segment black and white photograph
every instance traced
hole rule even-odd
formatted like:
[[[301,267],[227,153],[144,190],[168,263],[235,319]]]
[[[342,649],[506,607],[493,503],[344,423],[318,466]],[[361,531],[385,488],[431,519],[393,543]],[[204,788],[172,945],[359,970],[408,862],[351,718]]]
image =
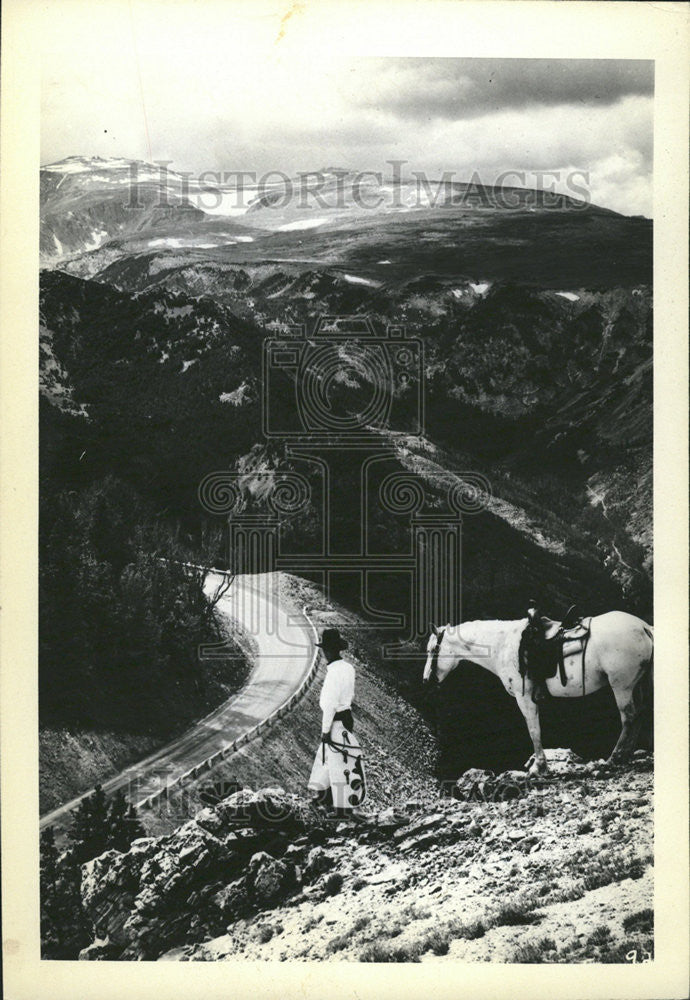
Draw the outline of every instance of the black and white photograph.
[[[655,206],[657,65],[654,58],[527,53],[526,46],[488,56],[458,39],[437,54],[338,43],[338,5],[331,5],[331,35],[308,30],[308,4],[75,2],[45,7],[40,43],[40,186],[33,349],[37,359],[36,698],[37,877],[41,963],[215,963],[228,972],[259,963],[328,964],[335,991],[343,964],[439,965],[439,981],[456,966],[652,966],[667,954],[656,946],[655,747],[682,663],[669,662],[655,569],[655,521],[662,505],[655,461],[686,430],[660,421]],[[686,38],[688,9],[668,4]]]

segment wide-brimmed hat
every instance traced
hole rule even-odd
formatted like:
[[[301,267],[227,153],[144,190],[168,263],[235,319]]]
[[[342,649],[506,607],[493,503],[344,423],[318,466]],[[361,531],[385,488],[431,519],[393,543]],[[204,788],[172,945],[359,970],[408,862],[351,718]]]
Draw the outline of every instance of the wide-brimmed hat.
[[[326,647],[340,651],[348,647],[347,641],[342,638],[337,628],[325,628],[321,637],[321,641],[316,643],[316,646],[322,648]]]

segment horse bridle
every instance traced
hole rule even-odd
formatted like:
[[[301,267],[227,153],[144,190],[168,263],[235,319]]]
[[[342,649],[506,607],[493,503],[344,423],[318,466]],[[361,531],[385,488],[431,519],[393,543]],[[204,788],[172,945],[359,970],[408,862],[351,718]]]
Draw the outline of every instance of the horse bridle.
[[[432,660],[430,672],[430,676],[437,680],[437,668],[440,649],[443,638],[444,637],[445,629],[440,629],[437,633],[437,643],[432,655]]]

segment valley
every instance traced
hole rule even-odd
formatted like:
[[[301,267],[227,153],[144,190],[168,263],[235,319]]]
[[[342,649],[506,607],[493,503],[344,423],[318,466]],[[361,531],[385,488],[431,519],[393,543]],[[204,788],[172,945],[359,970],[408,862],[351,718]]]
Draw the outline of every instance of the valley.
[[[264,436],[264,341],[299,336],[306,352],[321,315],[366,318],[380,339],[391,326],[413,341],[420,368],[393,389],[394,426],[372,420],[362,431],[363,443],[382,452],[381,475],[410,475],[422,493],[422,516],[442,511],[447,484],[477,474],[490,489],[482,504],[462,517],[462,613],[465,618],[521,618],[534,594],[545,612],[559,618],[573,602],[585,616],[616,607],[652,620],[652,222],[562,198],[552,205],[537,193],[439,184],[436,205],[416,203],[409,185],[392,186],[377,209],[364,209],[351,176],[334,204],[298,205],[280,190],[247,192],[243,211],[228,211],[228,190],[213,211],[198,207],[215,194],[151,164],[77,157],[43,169],[40,294],[41,644],[42,810],[54,808],[163,746],[245,687],[247,663],[199,671],[196,644],[220,636],[223,626],[204,594],[202,576],[160,572],[161,556],[228,568],[226,518],[200,506],[199,484],[218,469],[234,474],[244,514],[275,517],[281,534],[284,601],[315,608],[319,625],[336,624],[348,634],[361,679],[358,707],[370,765],[370,809],[394,809],[390,775],[411,800],[406,817],[424,827],[429,809],[414,802],[474,769],[499,774],[521,769],[531,750],[523,719],[494,676],[471,666],[450,676],[441,696],[421,690],[422,639],[396,627],[372,629],[368,608],[391,614],[410,610],[410,584],[390,573],[372,579],[367,603],[345,573],[325,587],[317,572],[301,568],[324,530],[319,463],[290,451],[288,441]],[[316,688],[277,725],[191,781],[161,809],[142,812],[149,845],[193,824],[210,788],[276,786],[299,797],[317,736]],[[616,739],[620,721],[609,691],[567,705],[550,703],[541,710],[546,747],[573,749],[591,776]],[[466,823],[482,827],[489,806],[463,816],[442,835],[425,892],[447,894],[465,912]],[[463,932],[430,946],[424,917],[403,945],[418,955],[515,956],[521,943],[487,915],[483,946]],[[238,954],[234,931],[263,934],[264,919],[227,906],[236,928],[223,939],[217,912],[204,933],[164,936],[165,945],[199,961]],[[377,385],[353,337],[338,344],[339,372],[330,389],[334,413],[356,415]],[[329,485],[341,500],[336,527],[342,545],[359,536],[359,460],[344,452]],[[371,550],[401,557],[410,550],[410,517],[380,508],[369,520]],[[335,839],[356,838],[366,879],[386,871],[385,815]],[[648,897],[646,857],[629,871],[608,871],[597,892],[614,883],[629,907],[645,913]],[[270,493],[287,473],[303,476],[311,498],[295,511],[271,509]],[[280,416],[299,411],[301,385],[293,372],[280,370],[270,386]],[[358,960],[394,960],[394,941],[376,953],[368,935],[330,947],[328,954]],[[561,898],[544,893],[550,922],[524,945],[551,951],[543,942],[559,927]],[[561,797],[575,829],[584,822],[573,776]],[[509,821],[497,893],[507,871],[526,868],[512,849]],[[322,885],[312,903],[306,881],[298,919],[319,919]],[[403,659],[383,660],[382,643],[404,644]],[[322,197],[338,191],[340,171],[327,171]],[[440,874],[446,860],[464,873],[447,886]],[[605,808],[619,809],[623,791],[617,784]],[[494,862],[473,840],[475,865]],[[641,823],[646,777],[635,785]],[[540,804],[528,796],[517,826]],[[590,953],[595,943],[572,940],[568,947]],[[426,406],[421,426],[414,402],[421,391]],[[434,799],[432,816],[455,808]],[[307,936],[310,957],[326,957]],[[369,893],[377,908],[388,890]],[[248,958],[264,953],[248,943]],[[265,954],[281,957],[277,942]]]

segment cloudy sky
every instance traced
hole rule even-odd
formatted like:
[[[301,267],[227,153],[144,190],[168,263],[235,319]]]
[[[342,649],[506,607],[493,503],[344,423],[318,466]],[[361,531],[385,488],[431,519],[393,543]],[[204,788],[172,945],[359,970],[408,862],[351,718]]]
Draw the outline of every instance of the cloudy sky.
[[[207,6],[203,0],[161,5],[135,2],[88,6],[88,15],[70,23],[69,30],[45,30],[42,41],[42,163],[49,163],[70,155],[112,155],[171,162],[172,169],[202,171],[298,172],[332,166],[388,172],[387,160],[401,160],[435,178],[450,170],[458,181],[476,174],[488,185],[509,170],[525,174],[524,186],[535,186],[538,171],[557,171],[561,182],[544,182],[567,192],[569,171],[587,171],[591,201],[627,214],[652,215],[653,63],[637,61],[604,60],[421,58],[357,58],[333,45],[310,47],[308,34],[296,37],[289,15],[281,21],[251,14],[245,5]],[[520,179],[511,175],[505,183],[519,184]]]

